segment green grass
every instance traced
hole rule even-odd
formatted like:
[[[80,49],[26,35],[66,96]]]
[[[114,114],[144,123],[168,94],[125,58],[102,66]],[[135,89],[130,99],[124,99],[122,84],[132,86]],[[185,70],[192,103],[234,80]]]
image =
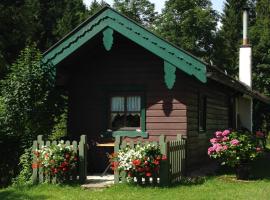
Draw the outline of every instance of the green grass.
[[[207,177],[204,182],[197,184],[193,184],[179,185],[174,187],[168,188],[140,187],[131,185],[119,184],[107,189],[99,190],[90,190],[82,189],[78,186],[72,186],[50,185],[45,184],[31,187],[11,187],[6,189],[0,190],[0,199],[3,200],[26,200],[24,199],[47,200],[53,199],[60,200],[82,200],[86,199],[93,200],[97,199],[98,200],[128,200],[132,199],[136,200],[139,199],[148,200],[152,199],[159,200],[182,199],[187,200],[191,199],[200,200],[213,200],[217,199],[220,200],[224,199],[228,200],[233,199],[242,200],[250,200],[248,199],[257,200],[265,200],[270,199],[270,152],[266,157],[259,160],[256,163],[253,167],[254,180],[248,181],[237,181],[233,175],[223,175],[212,177]]]
[[[32,187],[10,188],[0,191],[0,200],[11,200],[15,199],[17,200],[32,199],[43,200],[55,199],[60,200],[77,199],[82,200],[86,199],[93,200],[98,199],[111,200],[118,199],[116,200],[143,199],[158,199],[162,200],[175,199],[203,199],[207,200],[216,199],[235,199],[239,200],[243,199],[247,200],[250,199],[254,200],[255,199],[270,199],[270,181],[266,180],[243,182],[235,181],[231,177],[221,176],[222,177],[210,178],[204,183],[199,185],[187,186],[179,186],[171,188],[144,188],[136,186],[124,185],[117,185],[107,189],[101,190],[86,190],[82,189],[77,186],[65,186],[43,185]]]

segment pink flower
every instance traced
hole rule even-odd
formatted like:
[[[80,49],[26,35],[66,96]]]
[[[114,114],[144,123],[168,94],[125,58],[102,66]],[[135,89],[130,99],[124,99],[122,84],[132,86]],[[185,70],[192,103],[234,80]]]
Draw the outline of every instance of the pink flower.
[[[217,143],[213,145],[214,152],[215,150],[217,153],[223,150],[223,148],[221,144]]]
[[[222,136],[222,132],[221,131],[217,131],[215,134],[217,138],[221,138]]]
[[[223,147],[223,150],[227,150],[228,148],[227,144],[226,146],[225,144]]]
[[[223,151],[223,149],[222,145],[218,145],[216,148],[216,152],[219,153],[217,152]]]
[[[214,153],[215,151],[216,150],[212,147],[209,147],[208,150],[208,155],[210,155]]]
[[[233,145],[236,146],[239,145],[240,142],[236,139],[234,139],[230,142],[232,146]]]
[[[213,144],[217,143],[218,142],[220,141],[216,138],[212,138],[211,140],[210,138],[210,142]]]
[[[225,136],[225,137],[222,138],[222,141],[225,142],[229,140],[229,138]]]
[[[230,134],[230,130],[225,130],[222,132],[222,136],[228,136]]]
[[[261,152],[263,150],[259,147],[257,147],[256,150],[257,152]]]
[[[256,134],[257,137],[264,137],[264,133],[260,131],[257,131]]]

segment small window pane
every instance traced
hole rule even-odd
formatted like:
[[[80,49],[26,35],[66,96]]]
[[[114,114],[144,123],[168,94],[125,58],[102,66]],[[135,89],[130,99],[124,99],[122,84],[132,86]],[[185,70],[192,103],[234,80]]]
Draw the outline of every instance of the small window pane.
[[[140,127],[140,113],[130,113],[132,114],[128,114],[126,118],[126,126],[129,127]]]
[[[124,97],[112,97],[111,104],[111,111],[114,112],[124,112],[124,101],[125,101]]]
[[[112,128],[117,130],[118,129],[123,128],[121,127],[125,127],[125,117],[124,113],[117,113],[119,114],[113,113],[115,114],[111,114],[111,118]]]
[[[141,100],[140,96],[129,96],[131,97],[127,97],[127,111],[130,112],[137,112],[141,110]]]

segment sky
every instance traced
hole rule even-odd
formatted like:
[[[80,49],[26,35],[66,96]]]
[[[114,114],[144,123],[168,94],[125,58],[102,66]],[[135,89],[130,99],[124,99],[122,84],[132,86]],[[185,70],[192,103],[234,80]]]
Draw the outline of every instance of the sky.
[[[223,4],[224,0],[211,0],[213,5],[213,8],[218,11],[221,12],[222,12]],[[164,6],[164,4],[165,0],[150,0],[150,2],[155,3],[156,9],[156,11],[161,12],[161,11]],[[86,5],[89,6],[92,1],[93,0],[83,0]],[[113,0],[106,0],[104,1],[111,5],[112,5]]]

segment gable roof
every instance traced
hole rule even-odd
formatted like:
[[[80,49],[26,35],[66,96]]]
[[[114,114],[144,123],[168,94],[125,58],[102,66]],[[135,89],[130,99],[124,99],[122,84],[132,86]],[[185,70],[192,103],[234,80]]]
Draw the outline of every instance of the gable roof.
[[[207,81],[206,72],[206,63],[183,50],[164,40],[135,22],[111,8],[107,6],[81,24],[70,33],[43,54],[42,64],[49,64],[55,66],[77,50],[84,44],[99,33],[109,28],[121,34],[163,59],[167,66],[171,66],[179,69],[186,73],[186,74],[195,76],[200,81],[204,83]]]

